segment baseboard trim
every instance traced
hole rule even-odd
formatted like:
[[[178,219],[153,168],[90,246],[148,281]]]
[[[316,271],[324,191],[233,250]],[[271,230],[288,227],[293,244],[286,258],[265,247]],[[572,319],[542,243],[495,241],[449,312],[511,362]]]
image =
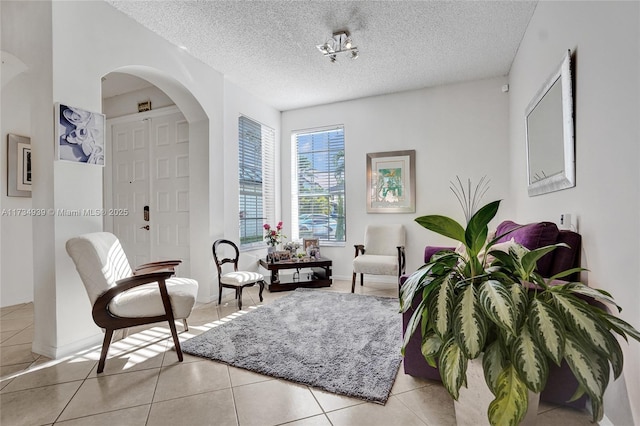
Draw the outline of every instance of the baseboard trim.
[[[99,346],[102,344],[103,334],[99,333],[69,344],[63,346],[55,347],[47,345],[43,345],[34,341],[32,345],[32,352],[54,359],[59,359],[76,354],[80,351],[85,350],[94,346]]]
[[[608,418],[605,413],[605,416],[604,414],[603,419],[598,422],[598,425],[601,426],[614,426],[614,425]]]
[[[364,280],[366,286],[366,282],[377,282],[384,283],[397,284],[399,278],[391,276],[373,275],[365,274]],[[346,276],[337,275],[333,275],[331,279],[338,280],[347,281],[352,282],[352,275]],[[359,273],[356,279],[358,284],[360,279]]]

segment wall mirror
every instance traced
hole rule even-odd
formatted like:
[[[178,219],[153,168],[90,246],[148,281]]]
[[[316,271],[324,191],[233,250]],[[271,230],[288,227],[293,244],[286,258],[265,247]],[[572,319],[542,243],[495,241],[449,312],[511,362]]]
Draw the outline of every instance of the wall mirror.
[[[568,50],[560,66],[546,82],[528,105],[525,114],[527,155],[528,177],[528,196],[533,196],[568,188],[575,186],[575,159],[574,136],[573,103],[571,68],[571,51]]]

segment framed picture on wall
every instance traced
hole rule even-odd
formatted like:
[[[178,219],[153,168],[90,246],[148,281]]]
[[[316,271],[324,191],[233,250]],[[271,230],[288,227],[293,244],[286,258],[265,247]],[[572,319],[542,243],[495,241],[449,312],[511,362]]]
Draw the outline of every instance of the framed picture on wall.
[[[24,197],[31,197],[32,174],[31,157],[31,149],[30,138],[13,134],[7,134],[7,196]]]
[[[105,153],[104,146],[106,120],[103,114],[89,111],[79,108],[57,103],[55,107],[56,141],[56,156],[58,160],[102,166],[105,164]]]
[[[397,151],[374,153],[367,153],[367,213],[415,213],[415,150],[406,150],[404,151]]]

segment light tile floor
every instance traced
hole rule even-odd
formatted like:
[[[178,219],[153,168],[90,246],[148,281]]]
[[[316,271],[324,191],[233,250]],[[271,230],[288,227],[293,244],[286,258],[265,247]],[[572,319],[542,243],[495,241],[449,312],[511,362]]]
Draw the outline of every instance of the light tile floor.
[[[97,376],[96,370],[100,347],[91,348],[61,360],[51,360],[31,352],[33,333],[33,304],[24,304],[2,308],[0,312],[0,424],[4,426],[25,425],[176,425],[180,426],[213,425],[276,425],[283,424],[304,426],[327,425],[455,425],[455,416],[452,401],[440,383],[414,378],[404,374],[401,367],[387,404],[382,406],[261,375],[185,354],[184,363],[178,363],[167,326],[162,323],[130,330],[128,337],[115,341],[111,346],[104,373]],[[230,292],[220,307],[215,303],[197,305],[189,319],[190,331],[181,333],[181,340],[187,339],[239,314]],[[588,413],[565,408],[541,405],[538,418],[539,425],[591,425]],[[357,286],[358,293],[397,297],[394,285],[366,282],[364,287]],[[259,304],[257,288],[246,289],[243,299],[246,312]],[[350,292],[350,282],[335,281],[329,291]],[[268,303],[288,293],[271,293],[265,290],[263,303]]]

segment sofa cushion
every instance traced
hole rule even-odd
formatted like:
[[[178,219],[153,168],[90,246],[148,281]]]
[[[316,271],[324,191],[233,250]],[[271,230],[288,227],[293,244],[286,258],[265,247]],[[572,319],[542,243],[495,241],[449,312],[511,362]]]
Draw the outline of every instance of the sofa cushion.
[[[498,225],[496,232],[496,236],[500,236],[498,243],[506,242],[512,239],[523,246],[530,250],[554,244],[557,242],[559,231],[556,225],[551,222],[541,222],[528,224],[523,226],[511,221],[504,221]],[[537,263],[538,271],[544,276],[548,278],[553,259],[552,252],[541,258]],[[515,230],[507,234],[505,233]]]

